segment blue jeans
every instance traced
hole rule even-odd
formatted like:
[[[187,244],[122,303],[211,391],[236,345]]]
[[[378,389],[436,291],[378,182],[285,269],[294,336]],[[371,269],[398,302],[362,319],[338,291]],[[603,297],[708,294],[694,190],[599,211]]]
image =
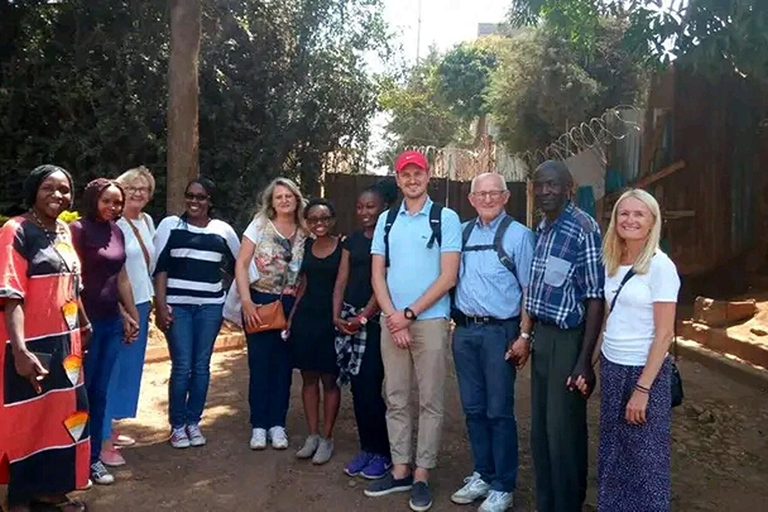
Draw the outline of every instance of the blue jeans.
[[[269,429],[276,426],[285,427],[287,413],[289,405],[292,374],[292,364],[289,343],[281,338],[280,331],[274,330],[247,334],[247,340],[249,375],[249,389],[250,421],[253,428]],[[256,304],[265,304],[278,299],[278,295],[267,294],[251,290],[252,301]],[[282,301],[286,319],[296,299],[292,296],[283,295]]]
[[[171,374],[169,384],[169,420],[172,428],[180,428],[186,426],[199,424],[206,401],[210,378],[210,362],[215,341],[223,321],[222,312],[223,304],[211,305],[172,305],[173,313],[173,320],[167,335],[171,360]]]
[[[112,432],[112,420],[116,420],[136,417],[141,381],[148,338],[148,334],[150,307],[150,301],[136,305],[139,315],[139,332],[136,340],[129,344],[125,344],[116,365],[109,385],[107,403],[107,411],[104,424],[103,439],[110,439]]]
[[[97,319],[91,320],[93,331],[85,361],[85,381],[89,404],[91,447],[91,464],[99,462],[105,422],[111,421],[107,416],[107,400],[109,385],[116,365],[124,345],[124,334],[122,320],[120,315],[105,319]]]
[[[514,397],[516,373],[514,365],[504,359],[509,340],[518,337],[519,319],[513,319],[501,325],[485,325],[457,326],[453,338],[453,351],[461,401],[465,415],[476,470],[494,491],[514,492],[518,468],[518,436],[516,419],[514,413]]]

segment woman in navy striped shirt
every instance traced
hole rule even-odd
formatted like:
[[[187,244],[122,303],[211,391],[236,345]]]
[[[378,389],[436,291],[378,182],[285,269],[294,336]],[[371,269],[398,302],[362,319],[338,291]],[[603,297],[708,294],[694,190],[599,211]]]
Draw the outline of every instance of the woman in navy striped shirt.
[[[156,316],[157,326],[166,333],[172,363],[169,390],[169,419],[171,426],[171,445],[175,448],[204,445],[206,441],[198,426],[205,405],[210,375],[210,361],[215,340],[221,325],[225,291],[222,281],[222,264],[233,265],[240,245],[238,236],[229,224],[210,217],[215,186],[213,182],[203,177],[190,182],[185,192],[186,210],[182,216],[168,216],[158,226],[155,241],[157,263],[155,272]]]

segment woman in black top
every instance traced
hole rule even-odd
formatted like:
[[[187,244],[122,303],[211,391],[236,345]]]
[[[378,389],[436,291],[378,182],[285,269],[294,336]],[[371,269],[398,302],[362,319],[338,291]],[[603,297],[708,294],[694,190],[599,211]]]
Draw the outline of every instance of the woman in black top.
[[[303,382],[302,397],[309,434],[303,446],[296,454],[297,458],[305,459],[312,458],[313,464],[324,464],[331,458],[333,451],[332,433],[340,405],[340,391],[336,383],[338,372],[334,345],[335,339],[332,298],[341,257],[341,244],[338,237],[329,234],[336,218],[332,204],[323,199],[312,199],[303,212],[309,229],[315,237],[306,241],[301,271],[302,282],[291,317],[290,343],[295,367],[301,370]],[[323,436],[319,436],[319,383],[322,379],[323,387],[324,419]]]
[[[357,423],[361,450],[353,460],[345,466],[344,471],[350,476],[360,475],[369,479],[377,479],[385,476],[391,466],[389,443],[385,417],[386,406],[382,397],[382,387],[384,372],[380,349],[381,330],[377,306],[371,284],[371,258],[370,253],[373,234],[378,217],[396,196],[396,188],[387,189],[388,182],[381,183],[365,190],[358,197],[356,212],[362,229],[354,232],[344,241],[340,267],[333,297],[333,317],[338,333],[336,343],[337,358],[340,368],[340,384],[351,381],[355,415]]]

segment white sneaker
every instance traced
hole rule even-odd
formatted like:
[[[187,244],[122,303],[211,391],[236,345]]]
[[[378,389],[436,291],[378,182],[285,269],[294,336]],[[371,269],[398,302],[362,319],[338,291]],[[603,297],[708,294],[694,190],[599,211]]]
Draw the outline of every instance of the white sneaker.
[[[188,425],[186,428],[186,432],[188,436],[190,445],[193,447],[198,447],[206,445],[206,439],[202,433],[198,425]]]
[[[267,431],[262,428],[253,428],[252,431],[252,435],[249,443],[250,449],[255,450],[264,450],[267,446]]]
[[[269,437],[270,437],[272,446],[274,449],[283,450],[288,448],[288,440],[285,428],[280,426],[275,426],[269,429]]]
[[[171,434],[170,443],[173,448],[179,449],[183,449],[188,448],[191,446],[189,437],[188,437],[185,426],[180,428],[173,428]]]
[[[114,476],[110,474],[106,468],[100,460],[95,463],[91,464],[90,469],[90,480],[99,485],[109,485],[114,483]]]
[[[478,512],[503,512],[509,509],[513,508],[513,492],[506,492],[491,490],[485,500],[478,509]]]
[[[464,479],[465,485],[457,491],[451,496],[451,501],[457,504],[463,505],[470,504],[476,500],[481,498],[485,498],[489,493],[490,489],[490,484],[483,481],[479,473],[475,472],[472,475]]]

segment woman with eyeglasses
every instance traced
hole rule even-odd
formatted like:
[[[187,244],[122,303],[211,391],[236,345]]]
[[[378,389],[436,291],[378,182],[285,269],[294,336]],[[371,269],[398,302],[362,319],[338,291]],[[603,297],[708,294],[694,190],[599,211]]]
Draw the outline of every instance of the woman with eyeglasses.
[[[303,215],[303,198],[296,184],[287,178],[277,178],[268,185],[262,194],[260,209],[245,231],[236,264],[235,273],[238,293],[241,298],[244,323],[247,333],[250,419],[252,430],[249,446],[254,450],[266,449],[268,437],[274,449],[284,450],[289,446],[285,427],[290,395],[292,368],[289,348],[280,330],[253,331],[263,323],[256,307],[280,300],[286,319],[293,306],[297,291],[299,271],[303,260],[306,235],[302,225]],[[248,271],[253,260],[259,275],[253,275]]]
[[[158,227],[155,239],[157,258],[155,273],[156,311],[156,324],[166,333],[171,359],[171,373],[169,385],[169,420],[171,428],[170,445],[178,449],[203,446],[206,442],[199,425],[206,401],[210,377],[210,362],[215,341],[223,320],[222,310],[225,299],[222,268],[233,263],[240,246],[239,238],[232,227],[224,221],[212,217],[216,186],[210,179],[199,178],[189,183],[185,192],[186,210],[183,215],[166,217]]]
[[[117,178],[116,182],[123,187],[126,197],[123,214],[116,222],[124,235],[126,256],[126,270],[133,294],[133,298],[139,315],[139,329],[137,339],[132,343],[124,346],[109,383],[107,405],[103,435],[104,443],[101,458],[105,465],[114,467],[124,465],[125,461],[117,448],[134,445],[136,441],[112,428],[112,420],[135,418],[137,410],[142,373],[147,343],[151,303],[154,293],[151,275],[154,258],[154,246],[155,224],[151,217],[142,211],[151,198],[155,187],[154,177],[144,166],[126,171]]]
[[[305,208],[304,215],[307,226],[314,237],[306,241],[301,272],[302,285],[289,321],[290,336],[289,341],[293,357],[294,366],[302,372],[302,398],[309,435],[295,456],[300,459],[312,459],[313,464],[320,465],[329,461],[333,453],[332,435],[340,403],[340,390],[336,382],[339,372],[336,360],[335,335],[333,320],[333,292],[341,259],[341,242],[331,232],[335,219],[335,211],[331,203],[323,199],[312,199]],[[320,386],[322,380],[324,416],[322,437],[319,428]]]

